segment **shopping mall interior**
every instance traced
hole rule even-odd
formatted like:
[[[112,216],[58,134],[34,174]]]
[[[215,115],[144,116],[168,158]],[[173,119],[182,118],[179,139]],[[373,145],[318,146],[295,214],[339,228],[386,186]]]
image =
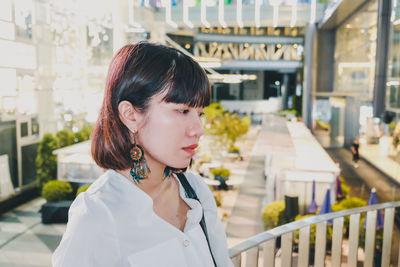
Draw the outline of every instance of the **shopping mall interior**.
[[[302,216],[311,204],[311,192],[320,207],[329,188],[332,202],[337,202],[338,178],[343,176],[353,195],[368,200],[374,187],[380,202],[392,203],[383,208],[397,210],[393,215],[398,226],[389,225],[383,229],[392,228],[394,237],[399,237],[400,211],[400,165],[400,0],[69,0],[0,0],[0,266],[50,266],[50,257],[65,230],[65,224],[42,224],[43,216],[39,213],[46,201],[40,195],[44,181],[56,179],[71,182],[73,189],[93,181],[103,172],[90,157],[90,131],[97,118],[103,99],[108,66],[114,54],[124,45],[145,41],[168,45],[193,58],[206,72],[211,85],[211,101],[240,122],[249,119],[245,133],[230,147],[223,144],[215,145],[216,136],[205,136],[199,154],[201,165],[196,169],[210,173],[208,183],[212,188],[221,185],[213,180],[213,169],[229,166],[233,177],[226,183],[231,190],[222,193],[225,202],[219,210],[227,231],[230,254],[236,266],[257,266],[251,256],[239,257],[255,241],[247,239],[266,230],[262,220],[263,207],[268,203],[296,196]],[[274,257],[277,265],[303,264],[298,247],[293,253],[295,260],[287,262],[283,254]],[[349,254],[337,261],[334,250],[325,256],[325,244],[323,264],[350,262],[353,258]],[[254,218],[250,224],[241,213],[242,201],[250,201]],[[357,260],[371,267],[367,245]],[[360,161],[351,162],[355,139],[359,142]],[[397,257],[382,254],[382,266],[386,266],[385,256],[392,264],[397,262]],[[288,239],[282,229],[282,251]],[[395,244],[384,251],[398,250],[399,245]],[[265,246],[256,256],[268,254]],[[27,260],[28,254],[37,261],[36,265]],[[316,247],[315,263],[321,260]],[[231,152],[240,150],[238,159]],[[352,248],[351,242],[343,242],[345,246]],[[17,256],[28,250],[27,257]],[[239,265],[238,261],[246,261],[248,265]],[[339,217],[326,217],[325,222]]]

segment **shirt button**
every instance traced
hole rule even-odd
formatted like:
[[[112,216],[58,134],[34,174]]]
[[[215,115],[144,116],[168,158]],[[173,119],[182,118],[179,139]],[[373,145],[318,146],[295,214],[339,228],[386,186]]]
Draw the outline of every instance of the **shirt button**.
[[[189,240],[184,240],[183,243],[184,246],[187,247],[188,247],[190,243]]]

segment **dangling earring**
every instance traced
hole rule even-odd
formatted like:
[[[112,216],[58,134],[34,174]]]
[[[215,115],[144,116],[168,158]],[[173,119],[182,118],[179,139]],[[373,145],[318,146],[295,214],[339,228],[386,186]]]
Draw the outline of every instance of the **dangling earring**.
[[[136,132],[134,132],[134,142],[130,150],[130,156],[133,162],[133,166],[130,170],[130,174],[133,179],[136,183],[140,183],[140,181],[147,178],[150,172],[150,170],[146,163],[146,161],[144,157],[144,151],[142,147],[136,143]]]

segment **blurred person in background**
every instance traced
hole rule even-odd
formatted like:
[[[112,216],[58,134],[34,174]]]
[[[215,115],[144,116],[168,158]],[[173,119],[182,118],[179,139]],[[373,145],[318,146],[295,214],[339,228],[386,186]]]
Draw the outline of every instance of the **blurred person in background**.
[[[358,166],[359,154],[359,142],[358,138],[355,138],[351,147],[351,149],[353,157],[353,166],[356,168],[358,168],[359,164]]]

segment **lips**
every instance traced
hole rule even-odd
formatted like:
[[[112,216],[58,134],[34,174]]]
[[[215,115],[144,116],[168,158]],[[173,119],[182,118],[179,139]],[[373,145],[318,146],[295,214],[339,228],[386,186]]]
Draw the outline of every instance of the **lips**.
[[[199,146],[196,144],[194,144],[183,148],[182,149],[191,155],[191,156],[195,154],[195,151],[194,150]]]

